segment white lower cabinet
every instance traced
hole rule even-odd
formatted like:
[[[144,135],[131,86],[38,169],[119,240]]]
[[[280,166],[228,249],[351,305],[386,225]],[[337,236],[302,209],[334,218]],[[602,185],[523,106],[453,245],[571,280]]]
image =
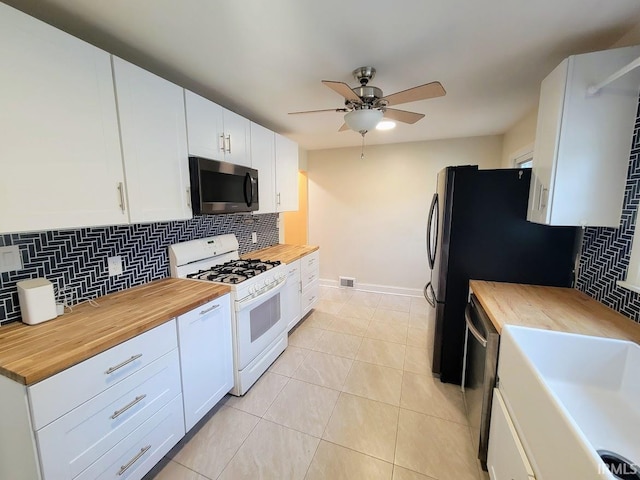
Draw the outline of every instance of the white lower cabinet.
[[[31,415],[40,462],[42,479],[49,480],[115,478],[139,479],[183,437],[185,432],[182,410],[182,396],[175,320],[172,320],[28,388],[31,404]]]
[[[487,466],[491,480],[534,480],[535,476],[513,423],[510,417],[502,396],[498,389],[494,389]]]
[[[319,257],[320,253],[317,249],[315,252],[307,255],[300,260],[301,268],[301,316],[303,317],[314,307],[318,300],[319,296]]]
[[[153,416],[73,480],[97,480],[118,479],[139,480],[157,463],[166,455],[169,451],[184,435],[184,425],[182,417],[182,398],[179,394]]]
[[[179,317],[177,320],[184,403],[184,416],[187,432],[234,386],[230,301],[230,295],[226,294]]]
[[[300,260],[287,264],[287,282],[283,292],[283,308],[284,310],[283,315],[287,322],[287,331],[289,331],[301,320],[301,288],[300,265]]]
[[[36,432],[36,436],[40,451],[40,458],[44,477],[54,479],[75,478],[122,439],[136,430],[170,401],[180,394],[180,374],[177,348],[156,361],[93,398]]]

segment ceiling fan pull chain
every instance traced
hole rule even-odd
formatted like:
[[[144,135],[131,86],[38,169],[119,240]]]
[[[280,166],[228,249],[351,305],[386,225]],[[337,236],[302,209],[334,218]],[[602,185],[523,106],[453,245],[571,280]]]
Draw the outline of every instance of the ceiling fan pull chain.
[[[361,160],[365,158],[364,152],[365,142],[365,133],[362,133],[362,145],[361,156]]]

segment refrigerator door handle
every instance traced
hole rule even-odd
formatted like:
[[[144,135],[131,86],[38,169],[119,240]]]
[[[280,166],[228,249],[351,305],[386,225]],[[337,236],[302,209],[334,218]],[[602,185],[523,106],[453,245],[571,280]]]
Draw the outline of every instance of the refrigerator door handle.
[[[436,192],[433,197],[429,212],[429,217],[427,227],[426,241],[429,267],[433,271],[438,245],[437,245],[439,229],[439,202],[438,195]],[[435,220],[435,239],[432,238],[433,226]],[[433,250],[432,247],[432,241],[433,243]]]
[[[428,282],[425,286],[423,292],[424,297],[432,308],[436,308],[436,306],[435,293],[431,282]]]

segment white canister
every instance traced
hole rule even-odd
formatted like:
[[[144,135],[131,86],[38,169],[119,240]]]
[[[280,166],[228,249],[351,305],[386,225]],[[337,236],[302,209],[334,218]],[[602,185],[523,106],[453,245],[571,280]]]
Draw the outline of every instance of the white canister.
[[[18,295],[22,316],[22,321],[29,325],[34,325],[57,317],[57,312],[54,294],[53,285],[49,280],[42,278],[36,278],[17,282]]]

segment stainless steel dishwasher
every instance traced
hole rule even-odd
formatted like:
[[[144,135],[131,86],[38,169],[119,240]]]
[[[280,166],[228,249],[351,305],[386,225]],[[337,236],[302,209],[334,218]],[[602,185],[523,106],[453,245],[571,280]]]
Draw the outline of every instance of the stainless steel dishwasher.
[[[471,293],[468,305],[465,310],[466,329],[465,338],[465,353],[463,367],[462,388],[468,420],[473,432],[474,446],[477,450],[482,467],[486,470],[487,454],[493,392],[496,380],[499,340],[499,335],[484,310],[475,296]]]

